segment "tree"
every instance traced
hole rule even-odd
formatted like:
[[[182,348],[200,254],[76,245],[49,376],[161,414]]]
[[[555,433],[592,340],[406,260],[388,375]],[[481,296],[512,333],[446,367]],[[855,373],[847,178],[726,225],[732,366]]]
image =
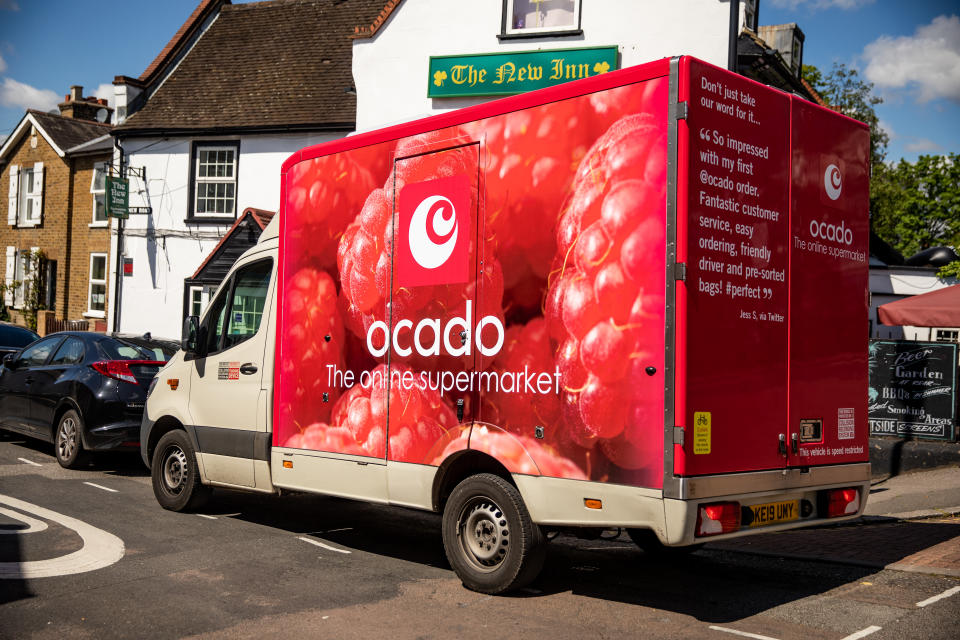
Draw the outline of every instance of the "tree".
[[[841,63],[834,63],[831,71],[825,74],[813,65],[802,65],[801,75],[817,92],[827,105],[846,115],[869,125],[871,138],[871,164],[875,166],[883,162],[885,158],[889,136],[879,125],[879,120],[875,112],[875,107],[883,102],[882,98],[873,94],[873,83],[862,81],[856,69],[850,69]]]
[[[871,179],[871,222],[875,232],[907,257],[926,249],[939,246],[960,247],[960,156],[954,152],[942,156],[921,155],[914,164],[902,159],[897,164],[876,166]]]

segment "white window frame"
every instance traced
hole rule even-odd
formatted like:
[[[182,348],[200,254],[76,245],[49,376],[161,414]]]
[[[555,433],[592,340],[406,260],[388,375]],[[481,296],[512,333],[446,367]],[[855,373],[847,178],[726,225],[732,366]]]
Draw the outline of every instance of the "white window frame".
[[[200,219],[207,218],[216,218],[235,219],[237,210],[239,143],[216,143],[196,142],[193,147],[191,186],[191,217]],[[232,206],[228,212],[210,212],[206,206],[202,212],[198,206],[201,198],[201,186],[214,185],[232,185],[233,191],[232,196],[204,196],[204,198],[215,202],[220,199],[232,200]],[[211,152],[228,152],[234,156],[231,163],[201,163],[201,155]],[[226,166],[232,172],[232,176],[201,176],[203,166],[213,167]]]
[[[88,300],[87,311],[83,314],[88,317],[105,318],[108,288],[107,290],[108,271],[107,266],[108,253],[91,253],[90,257],[88,277]],[[104,297],[103,310],[92,309],[93,288],[96,284],[104,287]],[[103,279],[94,279],[94,260],[102,257],[104,266],[103,271],[104,275]]]
[[[954,328],[949,328],[943,329],[937,328],[934,341],[937,342],[952,344],[960,343],[960,329]]]
[[[581,12],[582,0],[569,0],[573,5],[573,15],[572,24],[567,24],[555,26],[534,26],[514,27],[514,17],[515,5],[519,2],[537,5],[540,9],[540,2],[545,0],[504,0],[503,26],[503,36],[520,36],[546,34],[571,33],[581,32]]]
[[[92,196],[92,215],[90,227],[107,227],[109,224],[109,219],[106,214],[105,199],[105,179],[109,171],[109,162],[99,162],[94,164],[93,169],[93,174],[91,180],[90,192]],[[103,220],[97,218],[97,204],[98,198],[102,204],[103,212]],[[99,186],[97,183],[98,172],[102,176]]]
[[[14,247],[7,247],[7,266],[6,283],[8,287],[15,281],[21,283],[16,288],[7,292],[5,303],[13,309],[22,309],[25,302],[26,288],[28,281],[35,281],[36,275],[32,270],[31,255],[39,250],[39,247],[32,247],[28,250]]]
[[[218,287],[207,285],[190,285],[188,293],[188,316],[193,315],[201,317],[209,304]],[[198,312],[195,313],[195,306],[199,306]]]
[[[43,208],[44,168],[42,162],[37,162],[30,166],[22,165],[11,165],[9,171],[8,218],[8,225],[19,227],[31,227],[42,224]]]

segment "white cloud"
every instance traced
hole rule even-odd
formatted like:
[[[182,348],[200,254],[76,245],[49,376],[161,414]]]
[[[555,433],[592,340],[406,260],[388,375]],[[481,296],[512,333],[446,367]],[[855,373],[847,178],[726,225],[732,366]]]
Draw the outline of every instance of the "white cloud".
[[[933,141],[925,138],[914,138],[912,141],[904,145],[904,149],[908,152],[913,153],[924,153],[941,152],[945,149],[940,145]]]
[[[103,83],[98,86],[94,92],[93,95],[99,98],[107,98],[108,104],[111,108],[115,108],[115,102],[114,85],[111,83]]]
[[[4,78],[0,90],[0,106],[11,107],[18,107],[24,109],[34,109],[46,111],[56,108],[62,97],[54,91],[43,89],[38,89],[10,78]]]
[[[891,140],[898,138],[892,126],[889,122],[879,119],[877,124],[879,129],[883,131],[888,135]]]
[[[2,73],[6,71],[7,67],[7,65],[2,56],[0,56],[0,73]]]
[[[864,73],[866,79],[881,89],[911,89],[916,91],[916,100],[923,103],[939,98],[946,98],[960,103],[960,17],[942,15],[934,19],[930,24],[918,27],[913,36],[890,37],[882,36],[865,47],[862,55],[867,63]]]
[[[779,8],[797,9],[799,7],[804,7],[813,11],[823,9],[837,8],[843,10],[851,10],[871,4],[876,0],[770,0],[772,5]]]

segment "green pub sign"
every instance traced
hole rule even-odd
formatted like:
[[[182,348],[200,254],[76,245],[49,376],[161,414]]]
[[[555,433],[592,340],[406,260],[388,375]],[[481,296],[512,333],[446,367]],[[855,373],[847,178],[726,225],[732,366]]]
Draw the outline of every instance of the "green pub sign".
[[[105,201],[107,216],[119,218],[129,218],[129,207],[128,205],[129,193],[128,179],[107,176],[105,179],[106,203]]]
[[[617,46],[603,47],[499,53],[453,56],[434,56],[430,58],[428,89],[428,97],[435,98],[448,97],[513,95],[601,74],[618,68]]]

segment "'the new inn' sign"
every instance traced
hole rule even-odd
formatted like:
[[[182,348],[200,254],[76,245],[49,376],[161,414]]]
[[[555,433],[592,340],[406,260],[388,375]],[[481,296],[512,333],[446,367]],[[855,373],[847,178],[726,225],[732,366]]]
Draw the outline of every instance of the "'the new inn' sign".
[[[603,47],[449,56],[432,56],[430,60],[428,90],[428,98],[449,97],[511,95],[555,85],[569,81],[598,75],[617,68],[617,46]]]

